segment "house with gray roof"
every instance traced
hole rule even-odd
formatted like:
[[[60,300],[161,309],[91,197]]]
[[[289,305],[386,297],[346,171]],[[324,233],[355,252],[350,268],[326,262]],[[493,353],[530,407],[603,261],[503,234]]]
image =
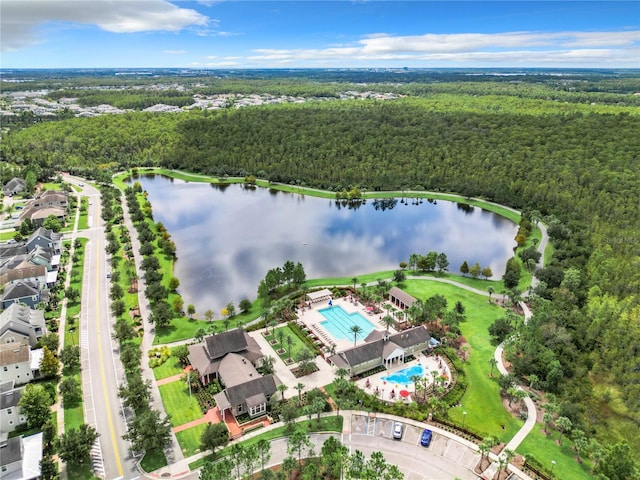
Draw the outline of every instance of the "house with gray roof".
[[[47,190],[40,193],[30,202],[30,206],[41,208],[48,207],[61,207],[66,210],[68,206],[69,200],[69,194],[65,192],[53,190]]]
[[[219,334],[206,337],[202,343],[192,345],[188,347],[189,351],[188,359],[194,370],[198,372],[202,384],[206,385],[215,379],[221,380],[220,367],[226,356],[233,353],[243,358],[254,367],[258,366],[264,356],[261,351],[256,341],[251,338],[243,329],[234,329]]]
[[[33,480],[41,478],[41,469],[40,465],[43,454],[43,433],[41,432],[36,434],[25,437],[15,437],[8,439],[0,439],[0,480]]]
[[[36,345],[41,336],[46,333],[46,324],[43,311],[32,309],[23,305],[14,303],[0,313],[0,343],[25,343],[32,347]]]
[[[235,329],[207,337],[202,343],[190,346],[188,358],[193,368],[198,374],[203,385],[208,384],[216,378],[225,389],[214,396],[217,405],[224,419],[227,413],[234,415],[247,414],[252,418],[266,414],[269,400],[276,391],[280,381],[275,375],[262,376],[256,369],[264,357],[256,341],[249,335],[241,329]]]
[[[53,254],[60,254],[62,249],[62,233],[57,233],[43,227],[39,227],[33,232],[25,242],[28,252],[32,252],[38,246],[51,250]]]
[[[18,426],[26,423],[26,417],[22,411],[18,404],[22,396],[23,388],[15,388],[13,380],[0,384],[0,431],[9,433],[15,430]]]
[[[389,368],[395,364],[403,364],[408,356],[429,348],[430,335],[425,326],[416,326],[395,334],[385,331],[374,330],[365,338],[365,342],[337,353],[329,357],[328,361],[337,368],[345,368],[351,377],[359,375],[380,366]]]
[[[25,180],[20,178],[14,177],[5,184],[2,188],[3,194],[7,196],[11,196],[21,192],[25,190],[26,184]]]
[[[5,309],[15,303],[22,303],[34,309],[42,300],[41,292],[36,285],[29,282],[17,281],[18,282],[6,285],[4,292],[0,296],[0,308]]]
[[[38,289],[46,287],[48,278],[46,266],[42,265],[36,265],[31,263],[27,260],[24,260],[14,265],[11,263],[0,268],[0,285],[5,285],[5,290],[7,285],[15,284],[19,282],[32,284]],[[19,257],[14,260],[19,260]]]

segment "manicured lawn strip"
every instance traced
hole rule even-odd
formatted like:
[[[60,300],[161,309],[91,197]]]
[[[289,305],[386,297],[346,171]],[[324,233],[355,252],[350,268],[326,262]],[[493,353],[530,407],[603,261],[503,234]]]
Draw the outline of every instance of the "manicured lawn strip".
[[[70,287],[78,291],[80,296],[75,304],[67,303],[66,320],[65,325],[64,345],[79,345],[79,316],[81,308],[83,277],[83,271],[84,261],[88,239],[86,238],[79,238],[82,245],[82,250],[75,250],[78,254],[78,260],[73,263],[71,270],[68,274],[71,275]],[[70,318],[78,318],[72,322]]]
[[[208,424],[204,423],[176,433],[176,436],[179,444],[185,457],[188,457],[196,453],[200,452],[200,439]]]
[[[163,451],[147,451],[144,456],[140,463],[142,469],[146,472],[152,472],[168,465],[168,463]]]
[[[279,331],[283,332],[282,342],[271,346],[274,351],[283,361],[290,358],[295,362],[295,360],[299,352],[303,350],[309,350],[307,346],[303,343],[291,329],[288,325],[286,325],[275,329],[275,334],[263,337],[270,342],[272,339],[279,340]],[[290,336],[292,340],[291,347],[291,354],[289,353],[289,349],[287,341],[287,336]],[[287,351],[283,354],[279,354],[276,350],[281,348],[283,348]],[[270,328],[268,332],[272,332]]]
[[[68,480],[99,480],[99,477],[94,476],[91,471],[90,464],[80,465],[71,464],[67,464],[67,476]]]
[[[571,448],[571,442],[564,436],[562,442],[562,446],[558,446],[556,442],[560,434],[556,431],[551,431],[549,436],[544,435],[542,426],[538,424],[517,449],[516,452],[528,458],[533,457],[541,467],[549,473],[552,465],[551,462],[553,459],[556,463],[553,469],[553,473],[554,477],[559,479],[586,480],[593,478],[588,469],[593,465],[590,460],[584,459],[582,465],[575,460],[577,456],[576,452]]]
[[[315,419],[311,420],[304,420],[296,423],[294,428],[301,428],[310,432],[342,432],[344,418],[340,416],[321,417],[319,428]],[[288,436],[290,432],[285,425],[269,430],[264,433],[251,438],[241,443],[244,446],[249,446],[254,444],[263,439],[269,441],[279,438]],[[215,460],[212,455],[208,455],[189,464],[189,467],[192,471],[203,466],[206,461],[210,461],[217,460],[230,453],[230,447],[225,447],[224,449],[217,451]]]
[[[10,231],[0,232],[0,241],[5,241],[13,239],[16,233],[15,229]]]
[[[78,227],[79,230],[89,229],[88,222],[88,197],[83,196],[81,199],[80,213]]]
[[[468,387],[460,407],[450,409],[448,413],[452,421],[462,424],[462,411],[468,412],[464,423],[474,431],[495,436],[503,441],[511,439],[523,424],[521,420],[512,417],[502,406],[498,383],[489,377],[490,369],[489,359],[493,357],[495,347],[490,343],[487,329],[495,320],[503,315],[504,310],[494,304],[489,304],[487,298],[448,284],[416,280],[405,281],[404,291],[423,301],[437,293],[447,298],[449,310],[459,299],[466,308],[467,320],[460,325],[462,334],[470,344],[470,356],[465,365],[468,382]],[[493,369],[496,376],[497,369]]]
[[[157,367],[153,368],[153,371],[155,379],[158,380],[170,377],[174,375],[181,374],[183,371],[182,367],[178,358],[170,356],[163,364]]]
[[[189,398],[189,390],[186,384],[180,381],[158,386],[166,412],[171,418],[171,425],[174,427],[193,421],[202,417],[202,412],[196,399],[193,395]]]
[[[79,404],[73,408],[68,409],[64,407],[64,418],[65,432],[72,428],[77,428],[81,425],[85,423],[84,417],[84,413],[82,400],[80,400]],[[80,374],[75,376],[77,381],[81,384]]]
[[[187,339],[194,338],[196,332],[200,329],[204,329],[207,334],[211,331],[211,327],[210,323],[204,320],[189,319],[185,317],[177,317],[172,320],[170,325],[156,329],[156,334],[154,338],[153,344],[158,345]],[[223,331],[221,329],[216,331]]]

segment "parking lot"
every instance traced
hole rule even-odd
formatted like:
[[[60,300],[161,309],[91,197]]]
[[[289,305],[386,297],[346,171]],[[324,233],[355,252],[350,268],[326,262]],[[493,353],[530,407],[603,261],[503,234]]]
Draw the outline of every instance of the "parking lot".
[[[426,455],[433,458],[437,457],[448,463],[455,464],[459,467],[472,472],[480,457],[476,451],[450,438],[434,432],[430,446],[425,448],[420,445],[420,438],[425,427],[417,426],[402,422],[403,426],[402,440],[394,440],[393,435],[394,420],[375,416],[353,415],[351,434],[383,438],[394,442],[402,449],[401,445],[406,444],[406,452],[414,451],[421,456]]]

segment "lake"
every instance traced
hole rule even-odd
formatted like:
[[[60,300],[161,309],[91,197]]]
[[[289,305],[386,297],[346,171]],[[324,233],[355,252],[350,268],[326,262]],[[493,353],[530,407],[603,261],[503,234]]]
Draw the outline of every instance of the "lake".
[[[308,278],[354,276],[377,271],[395,269],[413,253],[425,254],[433,250],[446,253],[450,262],[449,270],[457,274],[463,261],[492,267],[495,280],[503,275],[506,262],[513,254],[514,240],[518,227],[512,222],[491,212],[446,201],[418,201],[410,198],[379,201],[368,200],[358,208],[349,208],[338,204],[333,200],[238,185],[217,186],[203,183],[191,183],[160,176],[140,176],[137,180],[148,193],[153,207],[154,220],[163,222],[176,244],[178,260],[175,266],[175,275],[180,281],[180,291],[186,305],[193,304],[201,318],[205,310],[212,309],[219,319],[221,310],[230,300],[237,306],[242,298],[256,299],[258,284],[270,269],[281,266],[288,260],[302,263]]]

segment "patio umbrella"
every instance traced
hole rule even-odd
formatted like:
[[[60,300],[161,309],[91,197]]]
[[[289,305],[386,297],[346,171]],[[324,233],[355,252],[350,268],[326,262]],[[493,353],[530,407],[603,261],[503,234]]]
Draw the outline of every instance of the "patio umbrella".
[[[406,390],[402,389],[404,390],[400,390],[399,395],[404,398],[407,398],[409,396],[410,392]]]

